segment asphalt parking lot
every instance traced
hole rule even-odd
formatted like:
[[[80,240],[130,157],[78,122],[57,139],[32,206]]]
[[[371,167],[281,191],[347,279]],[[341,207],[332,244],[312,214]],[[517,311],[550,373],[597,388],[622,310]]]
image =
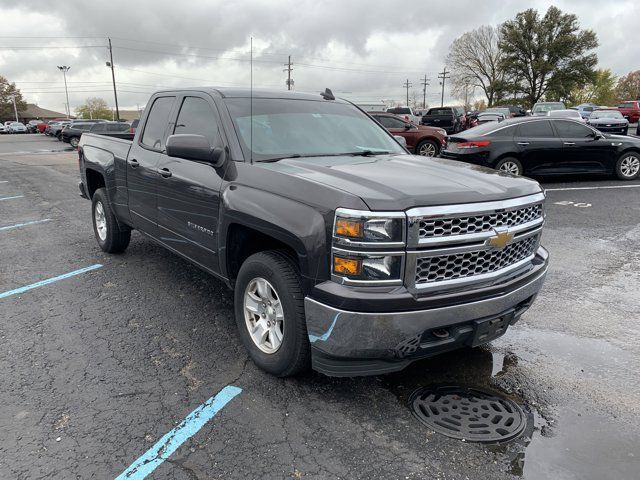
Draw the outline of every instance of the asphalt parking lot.
[[[41,135],[0,137],[0,379],[4,388],[0,391],[0,478],[114,478],[126,471],[167,433],[181,428],[185,416],[228,387],[237,387],[232,398],[219,397],[215,416],[156,468],[152,479],[240,478],[617,479],[637,479],[640,466],[640,303],[637,296],[640,286],[640,181],[622,182],[609,178],[576,178],[547,183],[547,225],[543,240],[552,257],[548,279],[538,301],[506,335],[487,347],[464,350],[416,363],[403,372],[379,377],[333,379],[311,372],[292,379],[276,379],[253,366],[236,336],[231,294],[221,283],[134,232],[129,249],[122,256],[103,255],[93,238],[89,202],[77,196],[77,156],[66,145]],[[457,384],[482,387],[504,393],[526,408],[529,425],[522,438],[500,446],[455,441],[427,429],[414,418],[406,403],[416,387],[433,384]]]

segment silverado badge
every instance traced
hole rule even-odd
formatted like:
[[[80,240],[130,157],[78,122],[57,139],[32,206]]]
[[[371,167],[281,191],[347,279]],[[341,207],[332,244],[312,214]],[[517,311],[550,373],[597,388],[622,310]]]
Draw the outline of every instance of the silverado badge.
[[[491,237],[487,240],[486,244],[495,248],[501,249],[505,248],[508,243],[514,238],[514,234],[507,231],[500,231],[495,233],[497,234]]]

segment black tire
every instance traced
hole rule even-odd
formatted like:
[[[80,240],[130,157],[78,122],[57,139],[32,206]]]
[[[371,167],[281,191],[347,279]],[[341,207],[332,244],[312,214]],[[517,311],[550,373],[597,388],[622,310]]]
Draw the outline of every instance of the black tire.
[[[79,137],[73,136],[74,137],[70,137],[69,142],[70,144],[73,148],[77,148],[79,143],[80,139]]]
[[[439,155],[439,147],[437,143],[433,141],[429,140],[422,140],[416,147],[415,151],[416,155],[431,157],[435,157]],[[423,153],[421,152],[423,149],[428,150]]]
[[[239,335],[250,356],[256,365],[267,372],[279,377],[290,376],[310,368],[310,346],[308,338],[304,308],[304,294],[300,274],[296,264],[287,252],[275,250],[253,254],[241,265],[235,285],[235,316]],[[268,281],[279,298],[283,308],[282,334],[282,343],[274,353],[264,353],[252,339],[245,320],[244,305],[245,293],[250,283],[257,278],[262,278]]]
[[[92,199],[92,220],[95,236],[99,246],[104,252],[111,253],[120,253],[124,252],[130,243],[131,229],[119,225],[111,209],[105,188],[99,188],[94,193]],[[97,205],[101,205],[104,217],[107,232],[103,232],[104,238],[102,238],[98,230],[96,215],[96,211],[99,207]]]
[[[616,163],[615,172],[618,178],[622,180],[632,180],[637,179],[640,175],[640,154],[636,152],[626,152],[621,155]]]
[[[520,161],[513,157],[505,157],[498,161],[495,167],[496,170],[502,171],[516,175],[521,176],[524,172],[523,167]]]

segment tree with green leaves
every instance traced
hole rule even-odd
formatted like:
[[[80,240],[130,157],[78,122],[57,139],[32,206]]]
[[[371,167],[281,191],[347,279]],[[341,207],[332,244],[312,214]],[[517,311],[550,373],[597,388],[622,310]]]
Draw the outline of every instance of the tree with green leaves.
[[[86,119],[112,119],[113,114],[107,103],[104,99],[96,97],[86,98],[84,103],[76,108],[76,112],[79,118]]]
[[[620,78],[616,87],[615,91],[617,99],[620,102],[627,100],[640,100],[640,70],[636,70]]]
[[[617,79],[610,69],[598,69],[595,73],[594,80],[582,86],[577,87],[569,94],[569,104],[576,105],[584,103],[593,103],[599,105],[613,105],[616,101],[616,83]]]
[[[11,83],[4,77],[0,75],[0,120],[15,120],[15,113],[13,99],[15,95],[15,101],[18,112],[26,110],[27,105],[15,83]]]
[[[503,55],[502,62],[503,67],[508,76],[521,79],[519,89],[524,95],[525,101],[531,105],[544,98],[548,100],[566,100],[576,87],[593,81],[595,77],[595,67],[597,63],[597,56],[593,51],[598,45],[597,35],[591,30],[581,30],[576,15],[563,13],[558,7],[551,6],[541,17],[536,9],[529,9],[517,14],[515,18],[501,25],[499,45]]]
[[[488,26],[482,26],[477,29],[465,33],[454,41],[451,45],[447,59],[447,63],[453,71],[451,75],[454,94],[461,97],[478,88],[486,97],[490,107],[501,100],[505,90],[505,72],[502,66],[502,52],[499,48],[499,31],[496,27]]]

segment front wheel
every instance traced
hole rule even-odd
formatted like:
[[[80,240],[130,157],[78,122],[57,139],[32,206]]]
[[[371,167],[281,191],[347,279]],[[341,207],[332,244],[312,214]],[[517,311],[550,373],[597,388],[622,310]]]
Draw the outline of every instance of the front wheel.
[[[242,264],[235,285],[235,315],[239,335],[251,358],[262,369],[276,376],[283,377],[292,375],[308,368],[310,363],[310,351],[304,309],[304,296],[298,267],[286,252],[275,250],[257,253],[251,256]]]
[[[628,152],[621,155],[616,164],[615,171],[617,176],[622,180],[632,180],[638,178],[640,175],[640,154],[633,152]]]
[[[439,154],[439,150],[438,146],[435,142],[428,140],[424,140],[417,145],[416,149],[416,153],[421,156],[434,157]]]
[[[523,174],[523,168],[521,163],[515,158],[511,157],[507,157],[500,160],[496,165],[495,169],[504,172],[514,175],[518,175],[519,176]]]
[[[92,198],[92,212],[94,232],[97,241],[100,247],[104,252],[111,253],[121,253],[127,248],[130,242],[131,230],[127,228],[121,228],[115,216],[112,211],[104,188],[100,188],[95,191]]]
[[[69,142],[70,144],[73,148],[77,148],[79,143],[79,138],[77,137],[71,137]]]

